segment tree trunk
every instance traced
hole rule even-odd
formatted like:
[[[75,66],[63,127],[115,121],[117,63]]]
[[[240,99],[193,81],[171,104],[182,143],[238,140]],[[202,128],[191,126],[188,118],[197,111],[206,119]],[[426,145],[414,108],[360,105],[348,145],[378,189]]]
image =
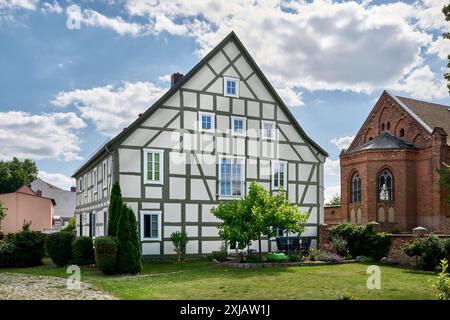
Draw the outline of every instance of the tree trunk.
[[[262,262],[262,252],[261,241],[261,237],[259,234],[258,238],[259,248],[259,258],[261,264]]]

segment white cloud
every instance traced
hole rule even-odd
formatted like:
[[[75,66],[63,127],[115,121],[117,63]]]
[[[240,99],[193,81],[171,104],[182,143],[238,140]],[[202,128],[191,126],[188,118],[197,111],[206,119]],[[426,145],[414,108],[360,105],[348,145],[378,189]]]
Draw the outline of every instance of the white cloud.
[[[135,36],[139,35],[142,31],[142,26],[138,24],[124,21],[122,17],[118,16],[114,17],[108,17],[94,10],[90,9],[86,9],[82,11],[80,7],[74,4],[68,7],[66,11],[69,20],[73,20],[77,22],[81,25],[96,26],[107,29],[111,29],[116,32],[121,36],[129,34],[130,35]]]
[[[41,9],[42,12],[45,13],[52,13],[61,14],[63,11],[63,9],[58,2],[59,1],[54,1],[53,3],[47,2],[43,3]]]
[[[165,82],[169,82],[170,84],[171,80],[171,74],[165,74],[167,75],[160,76],[159,79],[160,81]]]
[[[404,92],[414,98],[423,99],[439,99],[448,97],[448,89],[445,81],[441,74],[437,74],[433,73],[429,66],[425,65],[426,66],[419,67],[414,70],[397,83],[391,85],[391,88],[398,91]]]
[[[423,0],[415,4],[418,8],[417,14],[418,24],[421,28],[433,30],[450,30],[449,22],[445,20],[444,14],[442,13],[442,9],[444,5],[448,4],[448,0]]]
[[[341,193],[341,189],[340,185],[337,185],[333,186],[325,187],[324,192],[325,203],[329,203],[332,199],[333,196],[337,194],[338,195],[342,194]]]
[[[325,176],[330,177],[339,177],[340,173],[340,160],[338,159],[335,160],[331,159],[328,158],[325,163],[324,166],[324,172]]]
[[[287,88],[277,88],[276,90],[277,92],[288,107],[299,107],[304,105],[304,103],[302,99],[302,92],[296,92],[294,89],[286,87]]]
[[[329,141],[334,144],[340,151],[344,149],[347,149],[355,137],[356,136],[342,136],[344,137],[333,138],[333,139]]]
[[[19,111],[11,111],[7,112],[0,112],[0,159],[9,159],[14,156],[20,158],[29,158],[37,160],[46,159],[58,159],[67,161],[80,159],[79,153],[80,149],[79,144],[81,142],[77,133],[79,129],[85,128],[85,124],[82,119],[72,112],[66,113],[52,113],[36,115]]]
[[[428,53],[432,54],[436,54],[440,59],[447,60],[450,53],[450,40],[440,37],[434,41],[431,45],[428,50]]]
[[[60,92],[52,102],[55,106],[66,107],[73,105],[78,108],[83,118],[92,121],[99,132],[111,136],[119,132],[137,118],[139,114],[148,109],[167,89],[159,87],[152,83],[146,82],[138,82],[132,83],[128,82],[124,82],[119,86],[110,84],[102,87],[97,87],[85,90],[78,89],[73,91],[65,92]]]
[[[59,173],[51,173],[44,171],[39,171],[38,173],[38,177],[45,181],[58,187],[65,190],[70,190],[70,187],[75,186],[75,180],[63,174]]]
[[[418,4],[392,3],[378,5],[364,2],[360,3],[352,1],[340,2],[317,0],[310,2],[262,1],[217,2],[200,0],[187,2],[179,0],[163,1],[130,1],[124,6],[130,16],[148,17],[150,23],[146,28],[156,34],[164,31],[174,35],[181,35],[194,37],[198,43],[202,55],[216,45],[229,31],[234,30],[250,50],[256,60],[272,81],[279,83],[281,88],[304,88],[309,90],[328,89],[348,90],[369,92],[373,89],[383,87],[403,77],[422,63],[421,48],[428,46],[432,39],[431,35],[417,28],[413,21],[417,13],[437,4],[433,0]],[[421,25],[429,25],[425,21]],[[429,16],[424,14],[424,19]]]
[[[35,10],[38,0],[0,0],[0,9],[5,10],[18,10],[22,9],[27,10]]]

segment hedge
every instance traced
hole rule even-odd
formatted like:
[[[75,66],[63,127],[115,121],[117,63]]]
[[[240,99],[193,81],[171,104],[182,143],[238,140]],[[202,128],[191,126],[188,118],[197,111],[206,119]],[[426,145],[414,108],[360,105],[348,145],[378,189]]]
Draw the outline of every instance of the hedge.
[[[65,266],[71,261],[72,257],[72,243],[75,237],[71,232],[57,232],[48,235],[45,242],[45,246],[47,253],[53,262],[58,266]]]

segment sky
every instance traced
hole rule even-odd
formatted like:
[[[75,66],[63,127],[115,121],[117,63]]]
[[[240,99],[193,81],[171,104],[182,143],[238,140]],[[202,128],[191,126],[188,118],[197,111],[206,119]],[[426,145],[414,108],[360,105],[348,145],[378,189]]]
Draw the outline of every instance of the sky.
[[[175,72],[186,73],[232,30],[236,33],[308,135],[329,153],[325,166],[325,199],[340,192],[339,154],[351,141],[384,89],[399,95],[450,105],[450,97],[442,74],[446,72],[447,56],[450,52],[450,40],[442,39],[442,32],[450,30],[450,23],[446,22],[441,11],[446,0],[388,1],[332,1],[246,0],[224,1],[194,0],[190,1],[170,0],[91,0],[73,1],[0,0],[0,160],[8,160],[14,157],[35,159],[40,171],[39,176],[49,182],[66,189],[74,183],[70,175],[105,141],[119,132],[156,101],[170,87],[170,74]]]

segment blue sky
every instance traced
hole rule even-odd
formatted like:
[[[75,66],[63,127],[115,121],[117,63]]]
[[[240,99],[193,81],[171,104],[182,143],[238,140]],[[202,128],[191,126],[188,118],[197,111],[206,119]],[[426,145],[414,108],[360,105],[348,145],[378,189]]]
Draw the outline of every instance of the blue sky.
[[[441,12],[444,0],[400,1],[284,1],[280,0],[252,1],[177,1],[136,0],[72,1],[0,0],[0,159],[9,159],[13,156],[35,158],[44,179],[66,188],[71,184],[70,176],[79,165],[110,136],[118,132],[168,89],[168,74],[176,72],[186,73],[230,31],[234,30],[288,105],[305,131],[330,154],[326,167],[326,198],[339,190],[339,153],[352,139],[383,90],[387,89],[400,95],[449,104],[450,100],[442,75],[446,70],[446,56],[450,51],[450,42],[439,36],[449,27]]]

